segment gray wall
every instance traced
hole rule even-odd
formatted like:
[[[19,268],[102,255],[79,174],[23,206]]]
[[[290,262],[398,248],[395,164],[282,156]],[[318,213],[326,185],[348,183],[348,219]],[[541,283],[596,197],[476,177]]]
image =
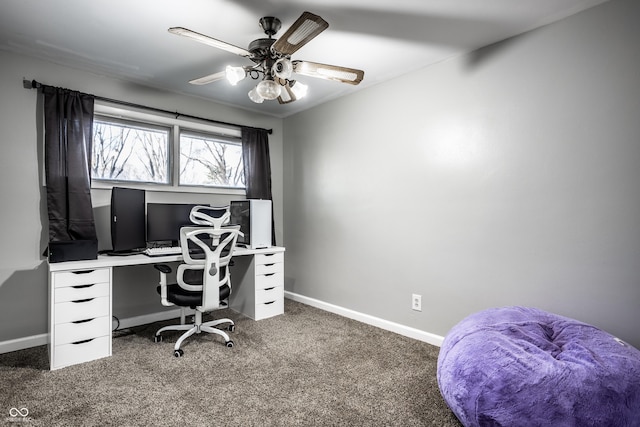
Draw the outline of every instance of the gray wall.
[[[165,92],[124,82],[15,54],[0,51],[0,183],[0,342],[47,333],[48,316],[47,265],[41,255],[47,242],[46,197],[41,175],[42,153],[42,124],[38,119],[42,106],[36,91],[23,89],[22,78],[34,79],[50,85],[65,87],[89,93],[226,122],[273,129],[270,145],[276,226],[276,237],[281,243],[283,234],[282,217],[283,203],[282,160],[283,141],[282,120],[231,108],[178,94]],[[125,317],[160,311],[159,299],[155,292],[156,274],[151,268],[118,269],[115,274],[113,315]],[[154,191],[146,197],[148,201],[198,202],[204,200],[214,203],[228,201],[230,196],[203,194],[173,194]],[[103,215],[109,204],[110,191],[94,190],[92,194],[98,223],[104,233],[108,218]]]
[[[286,288],[290,291],[443,336],[466,314],[488,307],[512,304],[536,306],[595,324],[640,347],[640,297],[640,193],[635,189],[640,177],[640,69],[640,52],[634,45],[640,34],[633,17],[640,15],[640,5],[630,0],[614,0],[561,22],[459,58],[453,59],[284,120],[276,119],[126,83],[10,53],[0,52],[0,216],[0,342],[47,332],[46,264],[40,255],[46,240],[46,210],[40,174],[38,105],[35,92],[21,88],[22,77],[105,96],[241,124],[274,128],[271,144],[277,239],[286,245]],[[120,271],[128,280],[115,293],[126,293],[131,299],[117,297],[113,312],[139,313],[140,305],[158,303],[154,296],[146,300],[154,274],[144,271]],[[410,311],[410,293],[423,294],[423,312]],[[97,208],[105,207],[106,193],[94,190]],[[160,193],[153,197],[174,199],[171,195]]]
[[[640,138],[640,25],[640,3],[634,0],[614,0],[557,23],[458,58],[452,59],[285,119],[285,231],[287,247],[287,290],[306,296],[442,336],[467,314],[490,307],[509,305],[534,306],[597,325],[640,348]],[[410,311],[411,293],[422,294],[422,312]]]

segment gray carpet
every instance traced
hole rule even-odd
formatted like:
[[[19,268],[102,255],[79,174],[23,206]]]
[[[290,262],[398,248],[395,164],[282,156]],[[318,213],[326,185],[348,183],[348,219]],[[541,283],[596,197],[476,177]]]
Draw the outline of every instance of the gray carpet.
[[[231,335],[236,344],[234,348],[225,347],[221,338],[203,334],[191,337],[182,345],[185,353],[182,358],[173,358],[172,351],[178,333],[167,332],[163,343],[153,343],[153,334],[164,322],[114,333],[112,357],[49,372],[47,348],[43,346],[0,355],[0,425],[18,425],[16,421],[25,421],[34,426],[297,426],[461,426],[440,395],[436,380],[437,347],[379,329],[286,299],[284,315],[256,322],[232,311],[218,311],[216,317],[226,316],[236,321],[236,332]],[[27,419],[9,415],[11,408],[28,408]]]

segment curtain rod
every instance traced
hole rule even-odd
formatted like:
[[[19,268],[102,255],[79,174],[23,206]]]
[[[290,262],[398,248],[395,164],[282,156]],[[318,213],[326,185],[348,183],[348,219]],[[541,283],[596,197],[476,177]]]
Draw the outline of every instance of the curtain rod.
[[[143,109],[159,113],[171,115],[175,116],[176,118],[181,117],[203,121],[211,123],[236,127],[258,129],[267,131],[270,135],[274,131],[271,129],[265,129],[246,126],[195,116],[181,113],[138,104],[114,99],[88,94],[97,100],[112,103],[129,107]],[[27,89],[38,89],[44,87],[53,87],[33,80],[23,79],[23,87]]]

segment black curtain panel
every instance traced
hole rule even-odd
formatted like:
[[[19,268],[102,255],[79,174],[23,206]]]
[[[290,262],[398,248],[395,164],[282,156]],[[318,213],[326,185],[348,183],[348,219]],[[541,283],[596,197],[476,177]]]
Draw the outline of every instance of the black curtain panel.
[[[272,199],[271,178],[270,159],[268,141],[268,131],[260,129],[243,127],[241,130],[246,191],[247,198],[252,199]]]
[[[263,129],[242,127],[241,132],[246,192],[247,199],[255,199],[272,200],[272,189],[270,160],[268,140],[268,131]],[[275,244],[275,229],[273,221],[273,203],[272,205],[272,244]]]
[[[43,86],[44,100],[45,140],[45,167],[50,247],[52,242],[65,242],[79,240],[97,240],[90,192],[91,178],[91,155],[94,101],[93,96],[66,89]]]

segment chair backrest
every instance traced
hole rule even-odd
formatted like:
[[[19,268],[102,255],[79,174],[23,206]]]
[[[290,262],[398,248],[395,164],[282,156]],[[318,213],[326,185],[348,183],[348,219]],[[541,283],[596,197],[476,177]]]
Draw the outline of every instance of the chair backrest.
[[[230,206],[215,207],[203,205],[198,205],[193,207],[190,213],[190,221],[196,225],[207,226],[211,226],[215,228],[220,228],[224,225],[229,223],[230,217]]]
[[[180,231],[181,246],[184,263],[178,266],[177,273],[177,280],[181,287],[192,290],[201,290],[203,294],[201,307],[203,311],[219,308],[219,302],[220,287],[227,285],[231,288],[230,276],[228,268],[240,230],[240,226],[229,226],[224,228],[206,227],[182,227]],[[202,278],[202,286],[195,286],[187,282],[184,276],[186,271],[198,271]],[[199,249],[197,256],[190,251],[194,244]]]

